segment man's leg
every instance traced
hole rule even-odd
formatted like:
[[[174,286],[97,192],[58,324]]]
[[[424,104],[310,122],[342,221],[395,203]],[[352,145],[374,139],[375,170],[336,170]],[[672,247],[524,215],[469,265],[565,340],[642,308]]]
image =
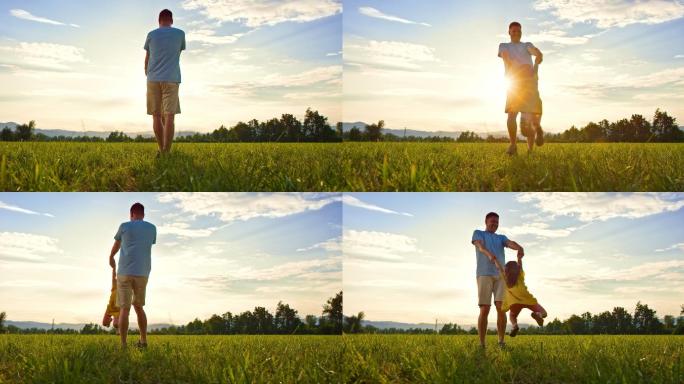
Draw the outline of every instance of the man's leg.
[[[147,343],[146,339],[147,331],[147,319],[146,314],[142,306],[138,305],[133,305],[137,316],[137,320],[139,328],[140,334],[140,340],[143,345]]]
[[[495,304],[497,312],[497,332],[499,340],[499,343],[503,343],[504,339],[506,324],[507,321],[505,312],[501,311],[501,307],[502,301],[495,301]]]
[[[508,112],[507,126],[509,135],[510,146],[509,147],[508,153],[512,155],[516,153],[517,133],[517,118],[518,112]]]
[[[161,114],[153,114],[153,129],[156,140],[158,144],[159,150],[161,152],[163,151],[164,147],[163,123]]]
[[[164,133],[163,135],[164,139],[163,151],[170,152],[172,143],[174,137],[175,125],[175,114],[164,114]]]
[[[478,333],[480,341],[481,346],[485,346],[485,338],[487,330],[488,320],[488,316],[490,309],[491,305],[480,305],[480,311],[478,319]]]
[[[121,342],[122,347],[126,347],[127,339],[127,335],[129,324],[129,319],[130,307],[127,308],[123,307],[120,309],[119,324],[119,331]]]

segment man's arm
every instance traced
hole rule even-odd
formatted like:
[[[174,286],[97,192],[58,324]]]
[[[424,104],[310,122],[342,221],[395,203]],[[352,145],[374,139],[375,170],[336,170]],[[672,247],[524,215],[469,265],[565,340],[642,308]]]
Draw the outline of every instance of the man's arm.
[[[541,51],[537,48],[531,45],[530,44],[527,49],[530,54],[534,56],[535,56],[535,64],[539,64],[542,63],[543,59],[543,55]]]
[[[517,251],[517,256],[519,260],[524,256],[524,251],[523,247],[518,244],[517,242],[510,240],[506,240],[505,245],[507,247]]]
[[[116,263],[114,257],[118,252],[122,243],[118,240],[115,240],[115,241],[112,247],[109,258],[109,264],[112,268],[116,268]]]
[[[499,261],[498,260],[495,255],[494,255],[486,248],[481,240],[473,240],[473,245],[481,252],[487,256],[492,263],[494,263],[498,270],[503,273],[503,268]]]
[[[145,74],[147,77],[148,68],[149,56],[150,58],[149,49],[148,51],[147,49],[144,64]]]

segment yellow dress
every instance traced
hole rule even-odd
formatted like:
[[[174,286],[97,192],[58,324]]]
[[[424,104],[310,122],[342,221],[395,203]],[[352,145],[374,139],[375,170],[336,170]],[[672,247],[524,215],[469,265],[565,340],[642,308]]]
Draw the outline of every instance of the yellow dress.
[[[504,276],[505,292],[504,299],[502,305],[502,309],[504,312],[509,310],[512,304],[534,305],[539,304],[537,300],[528,290],[524,282],[524,277],[525,275],[523,270],[521,270],[516,283],[513,287],[509,287],[505,282],[505,278]]]
[[[111,291],[109,301],[107,306],[106,313],[112,316],[118,316],[119,314],[119,308],[117,305],[116,301],[116,297],[117,291],[116,286],[114,286]]]

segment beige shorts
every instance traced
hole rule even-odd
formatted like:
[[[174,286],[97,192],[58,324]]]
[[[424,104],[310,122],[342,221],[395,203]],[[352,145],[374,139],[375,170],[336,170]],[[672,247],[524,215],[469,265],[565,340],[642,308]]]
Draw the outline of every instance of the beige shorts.
[[[129,308],[133,305],[140,306],[145,306],[145,300],[146,286],[148,281],[148,277],[143,276],[123,275],[119,275],[117,279],[117,305],[121,308]]]
[[[477,276],[478,296],[478,305],[491,305],[492,294],[494,297],[494,301],[503,301],[505,288],[504,285],[505,283],[501,277],[502,276]]]
[[[147,81],[147,115],[170,114],[181,114],[179,98],[179,83],[165,82],[157,82]]]

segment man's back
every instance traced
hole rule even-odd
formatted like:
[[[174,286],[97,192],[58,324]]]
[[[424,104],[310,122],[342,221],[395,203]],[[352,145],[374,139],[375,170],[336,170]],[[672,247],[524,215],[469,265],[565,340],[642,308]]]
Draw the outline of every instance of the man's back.
[[[151,223],[141,220],[133,220],[121,224],[114,240],[121,241],[121,246],[118,270],[118,275],[149,276],[151,268],[151,246],[156,243],[156,227]]]
[[[171,27],[161,27],[148,33],[144,48],[145,50],[149,51],[150,57],[147,70],[147,80],[155,82],[171,82],[180,83],[181,79],[180,64],[179,65],[181,51],[185,49],[185,34],[182,30]]]

